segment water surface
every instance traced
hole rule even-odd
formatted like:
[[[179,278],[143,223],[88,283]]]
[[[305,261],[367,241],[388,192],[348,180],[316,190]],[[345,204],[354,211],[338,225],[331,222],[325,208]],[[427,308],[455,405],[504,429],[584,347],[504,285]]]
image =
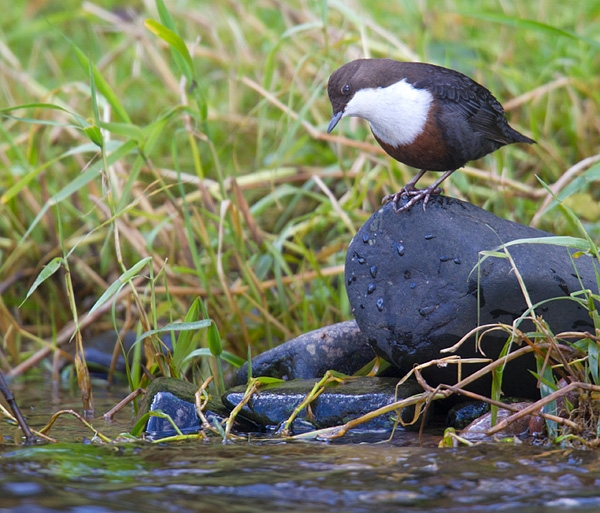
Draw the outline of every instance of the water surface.
[[[351,437],[343,443],[291,442],[255,439],[223,445],[218,439],[167,444],[135,443],[101,444],[89,441],[92,434],[71,418],[63,417],[50,434],[60,439],[61,443],[30,447],[14,444],[14,429],[4,422],[1,428],[5,442],[0,448],[0,511],[46,512],[55,511],[89,513],[117,511],[206,512],[371,512],[442,512],[517,511],[521,512],[600,511],[600,462],[595,451],[506,444],[490,444],[453,449],[438,449],[431,438],[421,447],[415,434],[401,434],[392,441],[360,443],[361,437]],[[65,408],[81,409],[77,393],[48,386],[29,394],[27,387],[15,386],[15,392],[31,424],[37,429],[46,423],[52,411]],[[127,410],[113,423],[109,424],[100,419],[93,421],[95,428],[113,437],[131,427],[131,410]],[[101,389],[95,393],[98,414],[103,413],[121,398],[124,391],[109,393]]]

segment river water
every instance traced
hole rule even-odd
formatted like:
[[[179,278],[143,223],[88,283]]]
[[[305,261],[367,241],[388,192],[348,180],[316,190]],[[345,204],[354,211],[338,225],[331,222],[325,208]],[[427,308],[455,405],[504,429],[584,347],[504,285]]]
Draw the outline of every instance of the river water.
[[[49,433],[61,442],[28,447],[15,443],[16,430],[3,419],[0,426],[0,504],[0,513],[9,511],[33,513],[61,511],[83,513],[120,511],[193,512],[363,512],[473,512],[494,511],[525,512],[600,511],[600,460],[596,451],[553,447],[537,447],[521,444],[487,444],[469,447],[439,449],[436,437],[428,436],[422,446],[414,433],[401,433],[391,441],[370,442],[363,436],[352,436],[338,443],[303,442],[251,439],[223,445],[219,439],[189,441],[178,443],[127,442],[104,444],[92,440],[92,433],[72,417],[63,416]],[[50,383],[15,385],[13,389],[29,423],[35,428],[41,428],[55,411],[68,408],[81,409],[76,391],[54,388]],[[132,410],[119,413],[115,422],[109,423],[100,418],[91,422],[95,428],[113,439],[132,428]],[[124,396],[125,390],[109,392],[102,388],[94,391],[99,417]]]

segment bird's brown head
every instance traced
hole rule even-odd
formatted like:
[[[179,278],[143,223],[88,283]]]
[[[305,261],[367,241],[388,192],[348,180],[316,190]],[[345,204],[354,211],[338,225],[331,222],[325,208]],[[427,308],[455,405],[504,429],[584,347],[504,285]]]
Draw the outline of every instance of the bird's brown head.
[[[327,88],[329,97],[333,110],[333,116],[328,127],[328,133],[332,131],[343,116],[349,103],[359,90],[368,89],[384,88],[403,78],[402,74],[397,62],[387,59],[357,59],[346,64],[339,68],[330,76]]]
[[[327,130],[328,133],[332,131],[343,116],[345,108],[356,92],[355,76],[361,65],[361,60],[357,60],[349,63],[336,70],[329,79],[327,87],[329,97],[333,110],[333,116]]]

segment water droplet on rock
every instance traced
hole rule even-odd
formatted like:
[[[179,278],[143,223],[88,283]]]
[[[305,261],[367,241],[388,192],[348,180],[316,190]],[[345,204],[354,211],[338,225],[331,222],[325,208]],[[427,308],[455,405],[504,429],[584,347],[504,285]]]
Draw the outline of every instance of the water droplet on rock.
[[[455,264],[459,264],[460,266],[461,262],[461,261],[459,257],[455,257],[453,261],[454,261]]]
[[[405,252],[405,248],[402,243],[398,243],[396,246],[396,249],[398,253],[400,256],[404,256]]]
[[[435,236],[431,234],[428,234],[424,236],[425,240],[430,240],[434,238],[435,238]]]
[[[360,265],[364,264],[366,261],[367,260],[363,257],[357,252],[355,252],[354,255],[356,259]]]
[[[370,273],[372,277],[372,278],[376,278],[377,272],[377,267],[378,266],[374,265],[370,267]]]
[[[384,306],[384,302],[383,298],[378,298],[376,302],[376,306],[377,308],[380,312],[382,311]]]
[[[452,257],[443,255],[444,256],[440,256],[440,261],[442,262],[446,262],[452,259]]]
[[[367,294],[372,294],[376,289],[376,283],[374,282],[370,282],[367,288]]]
[[[430,314],[436,310],[437,309],[437,305],[432,305],[430,306],[424,307],[419,309],[419,314],[424,317]]]

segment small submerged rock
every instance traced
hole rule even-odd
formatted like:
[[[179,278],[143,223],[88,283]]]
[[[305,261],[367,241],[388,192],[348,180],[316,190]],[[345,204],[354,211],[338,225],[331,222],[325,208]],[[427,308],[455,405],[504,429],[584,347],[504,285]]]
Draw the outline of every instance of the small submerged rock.
[[[538,433],[543,427],[543,419],[537,415],[525,415],[491,437],[485,433],[493,427],[492,420],[492,413],[488,412],[474,420],[459,433],[461,437],[471,442],[483,442],[496,440],[504,438],[513,437],[521,438]],[[514,412],[504,409],[499,409],[496,418],[496,424],[510,417]],[[518,402],[510,404],[514,409],[521,410],[531,405],[531,402]]]
[[[326,386],[323,392],[311,402],[309,406],[301,411],[290,428],[296,433],[340,425],[389,404],[422,392],[421,388],[412,380],[398,387],[395,378],[352,378],[343,382]],[[234,432],[238,434],[272,432],[289,418],[294,411],[313,389],[316,380],[295,380],[283,383],[262,386],[242,408],[235,419]],[[187,382],[171,378],[157,378],[150,385],[140,408],[140,416],[150,411],[160,411],[169,415],[183,434],[198,433],[202,426],[196,411],[195,398],[197,386]],[[246,386],[238,386],[227,391],[221,401],[211,400],[202,412],[209,423],[221,423],[244,398]],[[148,438],[157,439],[174,436],[176,432],[168,419],[156,416],[150,416],[145,430]],[[362,432],[378,430],[390,431],[395,425],[398,410],[384,414],[356,427]],[[406,423],[410,423],[414,416],[414,406],[402,409],[401,418]],[[416,423],[414,429],[421,425]]]
[[[448,412],[446,418],[446,426],[458,429],[463,429],[472,422],[490,411],[490,404],[483,401],[466,401],[452,407]]]
[[[145,397],[140,406],[139,418],[149,412],[160,411],[170,416],[183,434],[191,434],[198,433],[202,426],[201,421],[196,411],[196,404],[195,395],[198,390],[198,386],[183,380],[166,377],[161,377],[153,380],[147,388]],[[176,435],[176,432],[168,419],[157,416],[150,416],[145,429],[146,435],[151,439],[159,439]],[[203,414],[209,423],[220,422],[229,416],[229,410],[219,401],[212,398],[203,410]],[[246,422],[241,418],[238,422],[236,427],[241,430],[248,431],[261,429],[256,425]]]
[[[292,427],[295,432],[325,428],[344,424],[365,414],[392,403],[422,392],[422,388],[413,380],[397,387],[398,380],[394,378],[374,378],[364,377],[349,379],[341,383],[330,385],[301,412]],[[311,391],[318,380],[296,380],[280,384],[261,387],[241,410],[243,417],[268,428],[275,428],[288,419],[295,409]],[[366,430],[381,429],[391,430],[394,426],[398,411],[393,411],[360,425],[358,429]],[[232,410],[242,401],[246,387],[238,386],[226,392],[222,402]],[[415,410],[412,406],[402,410],[401,417],[407,424],[413,420]],[[421,425],[416,422],[416,430]]]

